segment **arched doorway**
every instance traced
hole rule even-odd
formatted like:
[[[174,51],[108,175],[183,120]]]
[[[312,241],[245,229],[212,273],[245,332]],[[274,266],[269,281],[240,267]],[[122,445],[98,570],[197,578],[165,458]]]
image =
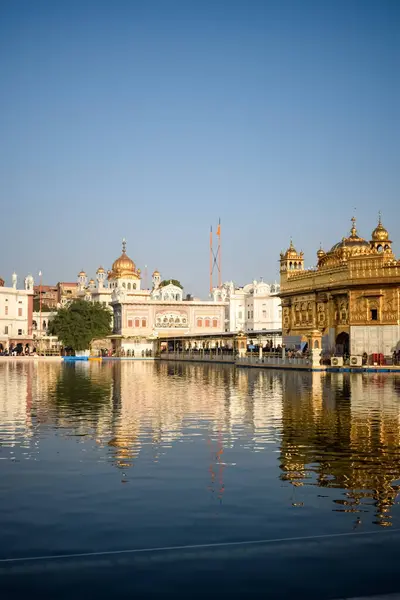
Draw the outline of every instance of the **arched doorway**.
[[[349,355],[350,351],[350,339],[349,334],[345,332],[342,332],[337,336],[336,341],[336,354],[343,355]]]

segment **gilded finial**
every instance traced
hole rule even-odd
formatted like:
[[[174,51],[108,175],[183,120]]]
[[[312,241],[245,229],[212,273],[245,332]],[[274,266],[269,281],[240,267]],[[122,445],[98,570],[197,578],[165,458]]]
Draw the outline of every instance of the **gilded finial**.
[[[124,237],[122,240],[122,252],[125,253],[126,253],[126,240]]]
[[[357,235],[357,230],[355,224],[356,226],[356,218],[353,216],[351,220],[352,221],[351,236],[352,237],[356,237]]]
[[[382,215],[381,210],[379,210],[378,215],[378,224],[381,225],[382,225],[382,223],[381,219]]]
[[[292,251],[294,249],[292,235],[290,238],[290,246],[289,246]]]

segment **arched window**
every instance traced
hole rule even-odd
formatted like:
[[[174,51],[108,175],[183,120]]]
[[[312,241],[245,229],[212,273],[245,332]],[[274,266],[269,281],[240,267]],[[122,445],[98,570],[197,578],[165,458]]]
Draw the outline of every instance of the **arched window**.
[[[46,329],[46,322],[44,319],[43,324],[43,329]]]
[[[218,326],[218,320],[215,318],[214,317],[212,324],[213,328],[217,328]]]
[[[131,283],[128,283],[127,285],[127,289],[130,290],[131,288]]]
[[[143,328],[147,327],[147,321],[146,319],[142,319],[142,326]]]
[[[205,320],[205,327],[210,327],[210,320],[211,319],[207,318]]]
[[[126,288],[126,285],[124,281],[122,284],[123,289],[124,288]]]
[[[133,325],[133,323],[132,319],[129,319],[128,322],[128,327],[130,327],[130,329]]]
[[[140,327],[140,319],[136,318],[138,319],[135,319],[135,327],[138,327],[136,328]]]
[[[132,289],[136,289],[136,283],[133,283],[132,285]]]
[[[203,320],[202,318],[198,318],[197,321],[197,327],[202,327],[203,325]]]
[[[291,261],[289,264],[289,269],[292,270],[293,268],[293,264]]]

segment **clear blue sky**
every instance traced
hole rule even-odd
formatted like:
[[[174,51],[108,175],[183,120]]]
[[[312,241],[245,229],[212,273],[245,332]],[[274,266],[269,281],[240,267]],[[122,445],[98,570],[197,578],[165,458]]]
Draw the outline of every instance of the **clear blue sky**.
[[[222,220],[223,254],[223,278],[243,283],[263,275],[266,280],[278,277],[278,257],[292,235],[296,247],[305,251],[307,265],[313,266],[320,241],[326,249],[346,235],[355,206],[360,233],[369,238],[380,208],[398,253],[400,249],[399,191],[400,187],[400,3],[395,1],[264,0],[77,0],[36,1],[3,0],[0,5],[0,111],[1,275],[9,281],[14,269],[21,275],[43,271],[45,284],[74,279],[82,267],[92,276],[100,263],[108,269],[120,252],[122,236],[126,236],[128,253],[142,269],[159,269],[165,277],[180,278],[187,292],[207,297],[209,224]]]

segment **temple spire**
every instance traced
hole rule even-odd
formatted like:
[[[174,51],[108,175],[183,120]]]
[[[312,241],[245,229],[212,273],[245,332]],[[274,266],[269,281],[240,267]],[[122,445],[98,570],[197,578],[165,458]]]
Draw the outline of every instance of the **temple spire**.
[[[353,216],[351,220],[352,221],[351,236],[352,237],[357,237],[356,220],[357,219]]]
[[[126,253],[126,240],[124,237],[122,240],[122,252],[125,253]]]

